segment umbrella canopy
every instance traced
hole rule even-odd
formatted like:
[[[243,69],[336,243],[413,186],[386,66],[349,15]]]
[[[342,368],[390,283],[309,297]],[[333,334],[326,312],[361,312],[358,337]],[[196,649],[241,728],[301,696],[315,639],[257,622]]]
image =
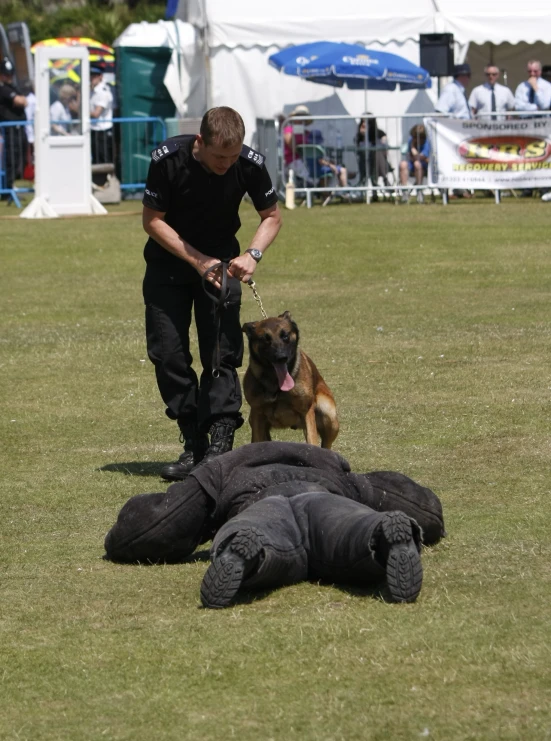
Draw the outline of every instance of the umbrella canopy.
[[[346,85],[351,89],[376,90],[394,90],[399,85],[402,90],[432,87],[429,73],[422,68],[397,55],[386,52],[367,49],[362,46],[325,41],[321,41],[289,47],[269,57],[269,63],[277,69],[287,74],[298,76],[313,82],[339,87]]]
[[[43,40],[35,43],[31,48],[33,54],[37,47],[86,46],[89,51],[89,58],[91,63],[101,67],[104,72],[106,81],[110,82],[114,81],[115,73],[115,52],[113,48],[98,41],[85,37],[60,37]],[[66,79],[78,84],[80,80],[80,72],[79,63],[73,60],[59,59],[50,61],[50,66],[53,72],[57,80]]]

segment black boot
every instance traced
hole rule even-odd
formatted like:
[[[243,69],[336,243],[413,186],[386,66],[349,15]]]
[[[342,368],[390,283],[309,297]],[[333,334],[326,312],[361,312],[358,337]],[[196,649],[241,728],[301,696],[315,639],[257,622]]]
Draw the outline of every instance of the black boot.
[[[210,435],[210,444],[206,452],[202,462],[206,463],[218,456],[232,450],[233,446],[235,430],[237,429],[237,421],[235,418],[225,417],[218,420],[212,424],[209,431]]]
[[[177,461],[165,465],[161,470],[161,477],[169,481],[179,481],[185,479],[193,468],[203,459],[208,446],[208,439],[205,433],[199,434],[195,425],[179,423],[181,434],[180,439],[184,444],[184,450]]]

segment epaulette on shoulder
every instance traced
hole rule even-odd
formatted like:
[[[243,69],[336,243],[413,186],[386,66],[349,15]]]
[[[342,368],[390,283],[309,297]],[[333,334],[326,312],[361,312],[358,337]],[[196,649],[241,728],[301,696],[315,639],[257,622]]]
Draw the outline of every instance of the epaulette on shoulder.
[[[172,155],[178,151],[182,142],[178,141],[179,137],[173,137],[175,138],[168,139],[163,142],[156,148],[152,150],[151,155],[152,160],[156,162],[162,159]]]
[[[249,161],[255,164],[259,167],[262,167],[265,161],[265,157],[263,154],[259,153],[247,146],[243,144],[240,156]]]

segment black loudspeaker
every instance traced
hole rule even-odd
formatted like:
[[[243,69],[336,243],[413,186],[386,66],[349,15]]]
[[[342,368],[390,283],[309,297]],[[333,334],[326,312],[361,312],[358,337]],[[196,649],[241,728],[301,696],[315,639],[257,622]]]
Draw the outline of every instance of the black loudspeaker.
[[[420,66],[428,71],[431,76],[452,76],[454,64],[454,39],[453,34],[447,33],[433,34],[420,34]]]

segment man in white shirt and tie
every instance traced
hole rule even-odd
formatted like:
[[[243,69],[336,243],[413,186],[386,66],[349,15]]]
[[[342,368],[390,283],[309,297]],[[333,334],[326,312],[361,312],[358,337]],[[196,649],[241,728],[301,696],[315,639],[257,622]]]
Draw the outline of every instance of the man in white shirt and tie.
[[[515,109],[515,100],[512,91],[507,87],[498,83],[500,71],[497,65],[490,64],[485,67],[485,71],[486,82],[478,86],[473,89],[469,98],[469,105],[472,111],[473,115],[480,115],[486,120],[502,120],[506,117],[502,114]]]
[[[515,92],[515,107],[517,111],[535,112],[540,111],[548,111],[551,107],[551,83],[546,80],[542,77],[542,64],[537,60],[530,60],[527,65],[528,79],[519,84]]]

